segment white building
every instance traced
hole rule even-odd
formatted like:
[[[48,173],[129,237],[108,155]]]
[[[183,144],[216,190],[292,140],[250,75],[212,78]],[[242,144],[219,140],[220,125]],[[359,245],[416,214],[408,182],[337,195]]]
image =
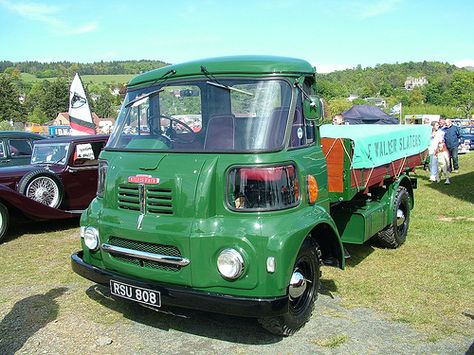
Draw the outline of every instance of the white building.
[[[428,80],[424,77],[417,78],[413,77],[407,77],[406,82],[405,80],[404,86],[406,90],[412,90],[417,87],[421,87],[427,84],[428,84]]]

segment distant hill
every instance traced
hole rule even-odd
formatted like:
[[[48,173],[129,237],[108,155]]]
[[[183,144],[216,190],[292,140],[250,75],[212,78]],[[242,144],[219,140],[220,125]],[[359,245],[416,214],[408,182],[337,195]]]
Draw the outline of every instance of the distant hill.
[[[466,70],[470,71],[474,71],[474,66],[468,66],[463,68],[467,69]]]
[[[97,84],[104,84],[107,86],[118,87],[129,82],[131,78],[135,77],[135,74],[127,74],[105,75],[100,74],[98,75],[81,75],[81,78],[84,84],[92,83]],[[28,84],[38,81],[45,80],[53,80],[57,77],[47,78],[38,78],[33,74],[25,73],[21,73],[20,76],[22,81]],[[72,75],[70,75],[70,79],[72,79]]]
[[[82,76],[87,75],[103,75],[136,74],[168,65],[168,63],[157,60],[130,60],[126,61],[113,61],[105,62],[103,61],[91,63],[78,63],[65,61],[61,62],[42,63],[35,61],[18,62],[4,61],[0,61],[0,72],[4,72],[8,68],[16,69],[23,73],[31,74],[40,79],[47,78],[52,78],[65,75],[68,76],[77,72]]]
[[[417,78],[425,77],[430,84],[441,82],[444,86],[448,86],[454,72],[459,71],[466,71],[466,69],[461,69],[449,63],[433,62],[423,61],[425,62],[413,62],[390,64],[379,64],[374,67],[362,68],[360,65],[355,68],[332,72],[327,74],[317,74],[317,79],[319,83],[319,94],[326,98],[341,97],[347,97],[352,94],[356,94],[360,97],[365,97],[378,96],[389,97],[395,94],[395,91],[403,89],[405,81],[409,76]]]

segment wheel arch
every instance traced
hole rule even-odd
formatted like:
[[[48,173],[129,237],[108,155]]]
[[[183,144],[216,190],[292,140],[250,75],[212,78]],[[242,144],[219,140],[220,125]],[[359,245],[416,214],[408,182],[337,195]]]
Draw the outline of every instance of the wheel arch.
[[[414,208],[414,194],[413,189],[410,178],[406,174],[402,174],[401,176],[390,185],[389,194],[389,198],[388,200],[389,206],[393,206],[397,193],[398,188],[401,186],[406,188],[410,198],[410,210]],[[387,221],[391,221],[394,217],[392,208],[388,208]]]
[[[336,229],[330,224],[325,221],[314,226],[311,231],[309,237],[312,242],[317,244],[321,253],[321,260],[324,265],[337,267],[343,269],[345,268],[343,246]]]

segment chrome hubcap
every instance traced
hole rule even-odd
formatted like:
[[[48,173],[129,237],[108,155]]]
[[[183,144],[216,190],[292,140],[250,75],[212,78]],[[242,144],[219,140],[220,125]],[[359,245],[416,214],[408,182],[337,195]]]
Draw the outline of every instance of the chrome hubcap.
[[[301,273],[297,270],[295,270],[292,276],[289,287],[289,294],[292,299],[298,298],[299,297],[303,294],[307,287],[307,281]]]
[[[405,222],[405,215],[403,211],[404,210],[398,209],[397,212],[397,225],[398,227],[402,226]]]

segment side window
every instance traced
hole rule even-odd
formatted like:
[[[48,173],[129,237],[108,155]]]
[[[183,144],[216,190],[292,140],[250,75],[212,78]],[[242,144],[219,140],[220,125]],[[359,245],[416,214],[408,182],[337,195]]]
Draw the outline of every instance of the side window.
[[[73,166],[89,166],[98,164],[98,158],[101,151],[105,144],[104,142],[92,142],[88,143],[78,144],[75,146],[73,160]]]
[[[298,99],[296,107],[291,130],[290,141],[289,147],[298,147],[310,144],[314,142],[314,124],[311,120],[306,120],[303,115],[303,105],[301,96],[300,92]]]
[[[32,149],[30,141],[25,139],[13,139],[9,140],[9,148],[11,156],[13,157],[30,156],[32,152]]]
[[[4,158],[5,157],[5,153],[4,149],[3,142],[0,142],[0,158]]]

